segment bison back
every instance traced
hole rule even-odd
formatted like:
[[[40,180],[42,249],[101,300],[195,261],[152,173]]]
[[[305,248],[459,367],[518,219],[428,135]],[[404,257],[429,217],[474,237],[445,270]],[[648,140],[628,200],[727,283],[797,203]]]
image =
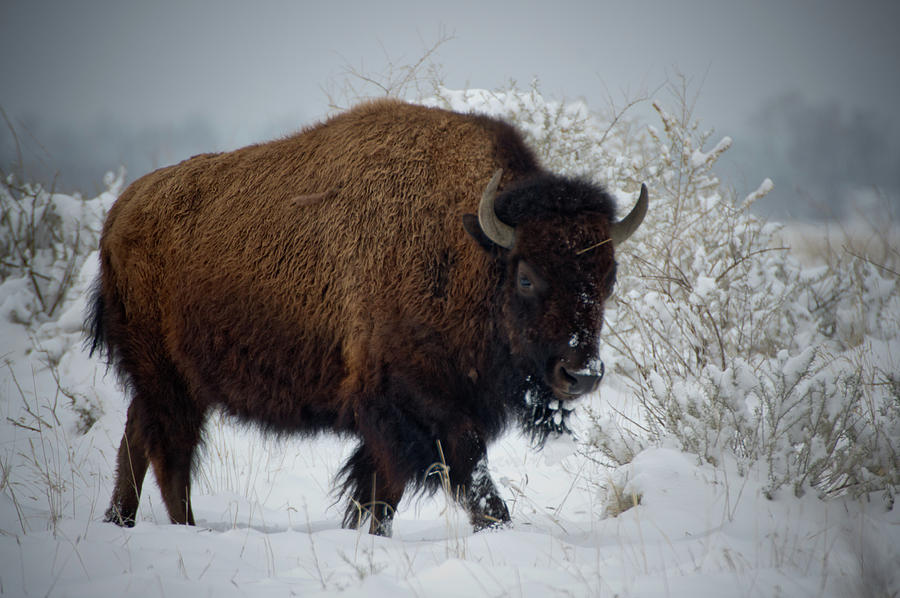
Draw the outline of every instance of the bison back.
[[[410,347],[446,355],[455,371],[471,371],[484,335],[489,287],[487,258],[466,235],[461,224],[462,214],[476,212],[481,190],[496,168],[504,168],[509,178],[526,176],[536,169],[535,160],[513,129],[499,121],[388,101],[366,104],[290,137],[221,154],[204,154],[149,174],[132,184],[111,209],[101,242],[101,298],[106,309],[120,317],[104,331],[111,349],[127,353],[163,352],[187,381],[195,400],[205,404],[223,403],[231,413],[280,429],[352,428],[351,401],[377,386],[386,362],[409,363],[427,371],[430,363]]]

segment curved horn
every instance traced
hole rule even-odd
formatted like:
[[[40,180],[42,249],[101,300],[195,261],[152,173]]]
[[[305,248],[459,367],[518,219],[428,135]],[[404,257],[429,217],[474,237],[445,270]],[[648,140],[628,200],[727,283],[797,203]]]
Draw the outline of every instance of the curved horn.
[[[502,169],[497,169],[484,191],[482,195],[478,210],[478,221],[483,233],[495,244],[508,249],[513,246],[515,239],[515,228],[499,220],[494,210],[494,201],[502,173]]]
[[[630,237],[639,226],[644,218],[646,214],[648,206],[648,193],[646,185],[642,184],[639,197],[635,205],[629,214],[624,218],[618,222],[612,224],[610,228],[610,237],[614,246],[618,246]]]

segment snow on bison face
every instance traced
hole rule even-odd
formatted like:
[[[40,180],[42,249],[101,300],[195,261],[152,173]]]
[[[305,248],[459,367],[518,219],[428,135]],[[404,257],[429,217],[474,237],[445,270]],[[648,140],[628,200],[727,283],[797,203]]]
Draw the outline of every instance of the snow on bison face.
[[[598,341],[603,321],[603,306],[615,283],[616,267],[614,257],[615,247],[629,237],[639,225],[647,209],[647,191],[643,186],[637,204],[626,218],[619,222],[612,222],[613,201],[603,189],[587,182],[549,175],[522,182],[498,194],[497,190],[502,172],[497,171],[483,193],[476,227],[473,216],[465,228],[496,258],[503,262],[501,325],[506,334],[513,357],[523,361],[535,380],[541,382],[560,402],[576,398],[597,388],[603,373],[603,366],[598,357]]]

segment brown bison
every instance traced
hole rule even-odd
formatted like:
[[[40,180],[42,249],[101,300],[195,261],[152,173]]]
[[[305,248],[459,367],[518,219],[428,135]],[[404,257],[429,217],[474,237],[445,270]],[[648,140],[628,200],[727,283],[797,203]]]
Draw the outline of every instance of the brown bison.
[[[432,465],[443,462],[449,483],[477,530],[510,517],[487,471],[486,446],[514,419],[540,443],[549,433],[565,431],[566,401],[596,389],[603,371],[596,352],[605,301],[615,281],[614,249],[637,228],[647,209],[646,188],[630,215],[617,223],[613,199],[598,185],[545,172],[515,129],[501,120],[384,100],[366,103],[290,137],[226,153],[201,155],[144,176],[125,190],[108,214],[100,245],[101,266],[89,319],[91,350],[103,349],[132,395],[118,457],[115,487],[106,520],[133,526],[145,472],[151,463],[172,522],[194,524],[190,501],[191,473],[206,413],[213,406],[269,431],[308,434],[326,431],[355,436],[360,443],[341,471],[343,492],[350,496],[343,525],[360,525],[369,517],[372,533],[390,534],[393,512],[407,486],[431,491],[442,484]]]

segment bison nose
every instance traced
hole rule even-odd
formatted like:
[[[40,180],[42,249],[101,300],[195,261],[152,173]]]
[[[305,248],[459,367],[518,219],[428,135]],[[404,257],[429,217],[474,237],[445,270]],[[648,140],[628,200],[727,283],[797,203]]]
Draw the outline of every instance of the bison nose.
[[[598,360],[594,360],[585,367],[578,369],[568,369],[562,359],[554,366],[552,387],[555,394],[561,398],[573,398],[596,390],[604,374],[604,364]]]

